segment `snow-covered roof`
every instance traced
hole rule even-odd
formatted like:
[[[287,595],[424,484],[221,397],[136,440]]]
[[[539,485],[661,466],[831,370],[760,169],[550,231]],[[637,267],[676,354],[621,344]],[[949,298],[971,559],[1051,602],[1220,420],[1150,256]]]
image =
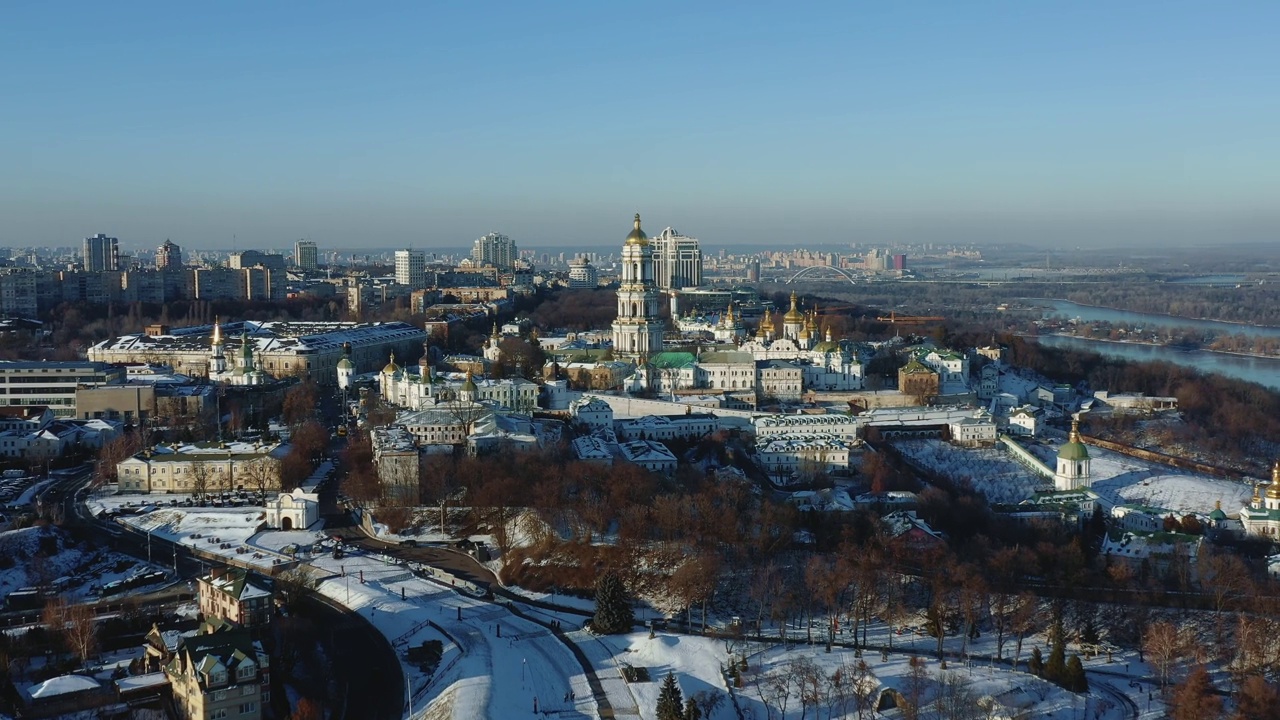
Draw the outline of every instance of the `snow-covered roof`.
[[[100,687],[99,683],[91,677],[80,675],[62,675],[31,686],[27,693],[34,699],[48,698],[64,694],[96,690]]]
[[[403,322],[390,322],[370,323],[277,321],[264,322],[244,321],[222,324],[221,328],[228,350],[240,347],[240,337],[243,332],[257,352],[270,352],[336,349],[349,342],[356,346],[373,342],[426,337],[422,329]],[[203,351],[209,348],[209,338],[214,330],[212,324],[173,329],[168,335],[131,334],[109,339],[95,345],[96,350],[137,350]]]

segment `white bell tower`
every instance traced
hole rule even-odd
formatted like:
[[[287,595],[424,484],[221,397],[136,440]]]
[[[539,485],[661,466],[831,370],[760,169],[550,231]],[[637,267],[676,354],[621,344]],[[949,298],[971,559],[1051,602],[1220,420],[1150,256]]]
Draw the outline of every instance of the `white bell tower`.
[[[640,214],[635,214],[633,231],[626,238],[622,253],[622,270],[620,287],[617,293],[617,315],[612,327],[615,356],[635,359],[662,351],[663,331],[659,310],[660,294],[655,285],[652,251],[647,237],[641,228]]]

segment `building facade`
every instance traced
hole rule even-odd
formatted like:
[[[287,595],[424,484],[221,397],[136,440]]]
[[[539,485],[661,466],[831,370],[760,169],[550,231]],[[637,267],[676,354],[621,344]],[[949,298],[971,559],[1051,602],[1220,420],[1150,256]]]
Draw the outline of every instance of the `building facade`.
[[[254,444],[237,442],[226,444],[159,445],[117,463],[118,493],[209,493],[225,492],[244,487],[251,489],[263,475],[271,481],[279,482],[278,461],[287,453],[288,446],[277,444]]]
[[[181,639],[171,659],[164,665],[163,670],[170,682],[173,698],[173,706],[180,720],[261,720],[264,716],[264,708],[270,701],[270,669],[269,657],[260,644],[253,641],[245,628],[229,628]]]
[[[72,418],[77,417],[76,404],[77,389],[81,387],[94,387],[125,382],[126,369],[111,366],[102,361],[0,361],[0,397],[5,405],[46,405],[59,417]]]
[[[217,618],[247,628],[263,627],[270,623],[273,610],[272,595],[270,591],[254,583],[245,570],[236,568],[214,568],[209,575],[198,578],[198,602],[201,613],[207,618]]]
[[[598,274],[596,269],[584,256],[569,262],[568,284],[571,289],[592,289],[598,286]]]
[[[474,241],[471,257],[476,264],[493,266],[501,270],[513,270],[519,257],[516,245],[508,236],[491,232]]]
[[[296,266],[305,271],[315,271],[318,267],[318,250],[316,244],[311,241],[300,240],[295,242],[294,251],[294,262]]]
[[[182,251],[180,246],[168,240],[157,249],[156,256],[156,269],[174,271],[182,269],[183,265]]]
[[[425,252],[406,249],[395,251],[395,273],[396,283],[415,289],[421,289],[426,287]]]
[[[357,374],[375,371],[383,366],[390,354],[417,357],[427,336],[424,330],[402,322],[369,323],[276,321],[220,323],[219,333],[223,342],[223,362],[229,365],[238,352],[243,357],[243,344],[250,343],[257,369],[277,378],[304,374],[322,385],[337,385],[337,364],[344,356],[344,346],[350,346],[350,358]],[[213,343],[215,325],[178,328],[162,332],[131,334],[105,340],[91,347],[88,352],[90,360],[104,363],[135,364],[149,363],[168,365],[174,372],[194,377],[209,377],[211,368],[217,366]]]
[[[703,265],[703,258],[698,239],[679,234],[672,228],[668,227],[652,238],[655,283],[661,290],[676,290],[688,287],[696,287],[702,285]]]
[[[114,271],[118,269],[119,260],[118,239],[99,233],[93,236],[85,238],[83,242],[82,261],[83,269],[88,272]]]

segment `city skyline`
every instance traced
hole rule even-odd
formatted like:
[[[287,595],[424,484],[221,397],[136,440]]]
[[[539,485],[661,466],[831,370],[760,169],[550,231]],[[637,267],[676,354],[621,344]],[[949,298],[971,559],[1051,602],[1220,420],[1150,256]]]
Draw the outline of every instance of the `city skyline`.
[[[1280,221],[1273,206],[1280,144],[1270,129],[1280,115],[1270,34],[1280,11],[1266,4],[1200,9],[1151,3],[964,7],[941,3],[909,7],[813,6],[782,14],[753,5],[627,8],[589,5],[487,8],[297,6],[181,8],[140,3],[112,9],[86,3],[71,10],[34,5],[9,10],[0,33],[0,58],[17,71],[4,81],[10,111],[0,121],[0,246],[75,245],[98,231],[120,239],[121,247],[156,247],[167,238],[192,249],[287,247],[305,237],[323,248],[368,247],[459,248],[495,228],[523,247],[613,245],[639,211],[655,231],[670,224],[711,246],[1006,242],[1078,246],[1274,242]]]

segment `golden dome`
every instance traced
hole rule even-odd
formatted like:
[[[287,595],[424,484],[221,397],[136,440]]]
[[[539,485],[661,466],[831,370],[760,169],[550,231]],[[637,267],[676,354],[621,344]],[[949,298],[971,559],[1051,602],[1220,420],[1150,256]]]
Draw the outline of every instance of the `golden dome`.
[[[647,237],[641,228],[641,219],[638,213],[634,216],[634,228],[630,234],[626,237],[625,245],[630,245],[647,246],[649,242]]]
[[[806,320],[806,328],[812,333],[817,330],[817,324],[816,320],[817,314],[817,310],[815,307],[809,314]]]
[[[791,302],[789,311],[784,315],[784,324],[799,323],[803,323],[805,319],[804,315],[800,311],[797,306],[797,296],[793,290],[790,300]]]
[[[1267,499],[1271,499],[1280,500],[1280,461],[1277,461],[1273,467],[1271,481],[1266,490],[1265,495]]]
[[[400,367],[395,362],[394,357],[394,353],[391,353],[388,364],[383,368],[382,372],[386,374],[394,374],[400,371]]]

